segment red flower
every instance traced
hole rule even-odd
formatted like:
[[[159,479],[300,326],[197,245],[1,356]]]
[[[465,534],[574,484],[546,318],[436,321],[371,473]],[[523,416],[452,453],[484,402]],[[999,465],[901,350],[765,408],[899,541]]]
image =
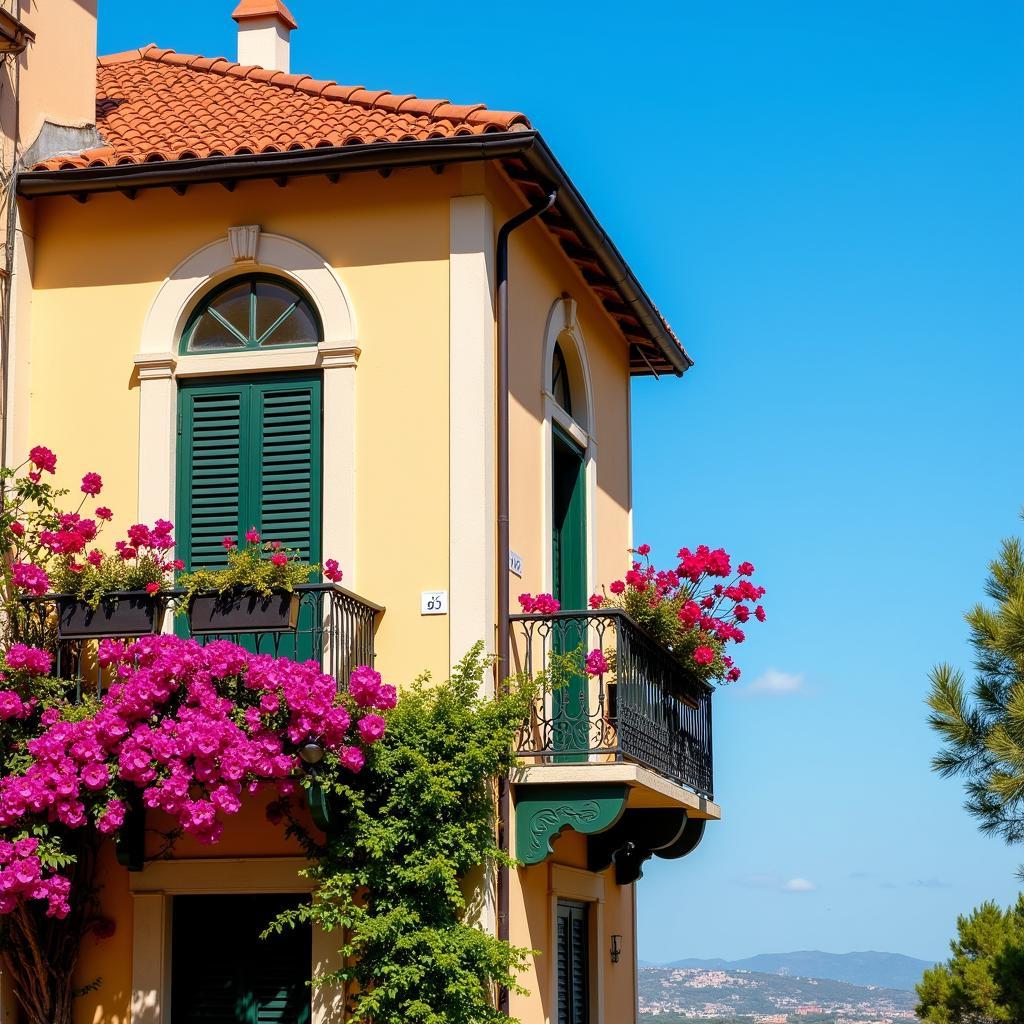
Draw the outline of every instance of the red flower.
[[[755,572],[753,564],[748,561],[745,561],[739,565],[738,570],[737,570],[740,575],[749,576]]]
[[[102,491],[102,478],[97,472],[89,472],[82,477],[81,490],[84,494],[91,496],[96,496]]]
[[[595,593],[590,596],[589,601],[589,607],[596,610],[603,606],[604,600],[603,596]]]
[[[763,607],[759,605],[755,608],[754,614],[756,619],[761,622],[764,622],[766,618],[766,615]]]
[[[260,542],[260,533],[253,527],[246,532],[245,537],[247,542],[255,544]]]
[[[146,585],[146,592],[151,595],[158,593],[160,589],[160,584],[155,582],[151,582]]]
[[[625,586],[624,582],[620,580],[616,580],[610,584],[609,589],[614,595],[621,595],[625,590]]]
[[[222,545],[225,549],[229,551],[235,547],[237,543],[234,538],[229,536],[225,536],[222,541]]]
[[[279,551],[273,554],[270,560],[273,565],[280,567],[287,565],[288,561],[287,555]]]
[[[710,665],[714,659],[714,652],[712,648],[705,646],[698,646],[693,653],[693,659],[699,665]]]
[[[25,532],[25,528],[23,524],[17,521],[13,521],[10,526],[10,529],[13,534],[18,537],[22,537]]]
[[[49,449],[44,446],[34,446],[29,453],[29,460],[40,470],[44,470],[52,474],[55,472],[56,462],[56,455]]]
[[[339,563],[334,559],[327,559],[324,566],[324,576],[330,581],[339,584],[343,577],[343,573],[339,566]]]
[[[96,567],[101,566],[103,559],[103,554],[97,549],[93,549],[87,556],[87,561],[92,565]]]
[[[639,555],[644,556],[649,555],[651,549],[649,544],[644,543],[640,545],[636,550]]]

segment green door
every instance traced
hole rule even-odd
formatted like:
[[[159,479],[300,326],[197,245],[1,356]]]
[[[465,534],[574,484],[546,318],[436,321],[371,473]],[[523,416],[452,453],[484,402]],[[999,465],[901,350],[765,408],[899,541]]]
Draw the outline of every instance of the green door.
[[[586,511],[585,477],[583,452],[562,432],[556,427],[553,432],[553,533],[552,542],[553,596],[558,600],[563,611],[579,611],[587,607]],[[556,750],[587,751],[591,745],[587,683],[585,675],[574,674],[553,696],[553,741]],[[585,631],[578,622],[563,622],[555,629],[554,640],[556,653],[572,653],[580,649],[585,639]],[[558,759],[565,761],[582,759],[567,755]]]
[[[588,914],[586,905],[559,901],[557,908],[556,964],[557,968],[557,1024],[590,1024],[589,1002],[589,953]]]
[[[297,904],[300,897],[273,894],[174,896],[172,909],[171,1000],[170,1024],[309,1024],[311,1019],[310,988],[312,957],[312,934],[309,922],[261,940],[260,934],[278,913]]]
[[[244,545],[246,531],[255,526],[264,538],[299,550],[304,559],[314,564],[321,561],[321,464],[322,394],[319,376],[292,376],[183,384],[179,391],[179,426],[177,468],[177,551],[188,569],[225,565],[224,538],[229,536]],[[315,656],[314,636],[320,619],[312,600],[303,604],[296,641],[289,648],[260,646],[261,650],[303,658]]]

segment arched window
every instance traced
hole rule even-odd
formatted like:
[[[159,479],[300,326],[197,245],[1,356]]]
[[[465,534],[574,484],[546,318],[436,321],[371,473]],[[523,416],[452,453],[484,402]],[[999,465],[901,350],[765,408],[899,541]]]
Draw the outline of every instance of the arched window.
[[[560,345],[556,343],[553,351],[552,364],[552,395],[557,403],[567,415],[572,416],[572,404],[569,374],[564,354]]]
[[[182,337],[181,351],[194,354],[217,351],[247,350],[317,345],[323,337],[319,317],[307,298],[293,286],[281,278],[263,274],[255,274],[229,280],[208,294],[191,316]]]

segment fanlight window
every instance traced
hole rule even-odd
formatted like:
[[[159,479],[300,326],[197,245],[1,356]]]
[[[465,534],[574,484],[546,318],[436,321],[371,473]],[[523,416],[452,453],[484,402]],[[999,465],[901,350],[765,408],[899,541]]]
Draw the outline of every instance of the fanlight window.
[[[296,289],[281,279],[263,275],[252,275],[244,278],[234,278],[209,294],[191,317],[182,340],[182,350],[191,353],[261,349],[317,345],[322,334],[318,317],[310,302]]]
[[[572,416],[572,407],[569,377],[566,361],[560,345],[556,343],[552,359],[552,394],[555,401],[568,415]]]

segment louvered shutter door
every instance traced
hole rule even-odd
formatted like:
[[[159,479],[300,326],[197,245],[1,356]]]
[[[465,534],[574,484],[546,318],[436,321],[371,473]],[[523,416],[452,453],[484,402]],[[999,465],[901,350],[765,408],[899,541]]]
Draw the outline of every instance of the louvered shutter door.
[[[589,965],[588,910],[583,906],[559,903],[557,911],[556,960],[557,982],[557,1024],[590,1024],[589,1005]]]
[[[259,452],[259,478],[251,525],[257,525],[266,539],[280,541],[284,546],[297,548],[305,559],[313,563],[320,562],[321,454],[321,387],[318,378],[255,384],[252,401],[255,450]]]
[[[589,994],[588,971],[588,962],[589,958],[586,911],[580,908],[573,908],[571,918],[570,969],[572,1004],[571,1024],[589,1024],[588,1000]]]
[[[224,554],[222,542],[225,536],[239,537],[240,513],[246,502],[245,490],[247,450],[248,390],[241,387],[228,388],[183,388],[181,392],[181,421],[179,463],[178,549],[188,568],[221,565]]]

